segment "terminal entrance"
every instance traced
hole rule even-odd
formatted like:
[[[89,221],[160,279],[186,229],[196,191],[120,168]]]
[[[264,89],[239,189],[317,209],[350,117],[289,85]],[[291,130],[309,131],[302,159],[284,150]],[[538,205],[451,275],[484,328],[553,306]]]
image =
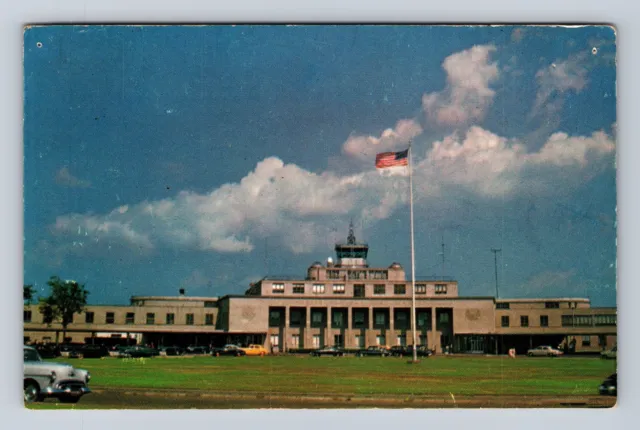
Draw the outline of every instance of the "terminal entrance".
[[[457,341],[456,349],[460,352],[471,353],[488,353],[487,337],[480,335],[465,335],[463,336],[458,336]]]

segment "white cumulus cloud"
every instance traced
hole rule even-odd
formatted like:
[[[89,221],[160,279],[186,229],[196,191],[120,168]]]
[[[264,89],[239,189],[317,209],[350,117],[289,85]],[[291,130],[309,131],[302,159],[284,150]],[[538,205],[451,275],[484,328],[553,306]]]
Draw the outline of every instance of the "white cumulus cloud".
[[[105,214],[70,214],[58,217],[52,228],[57,237],[69,242],[82,240],[83,248],[105,244],[135,248],[147,253],[159,247],[232,253],[253,251],[255,242],[267,237],[292,252],[299,253],[330,247],[335,240],[335,225],[352,215],[369,225],[390,217],[397,209],[408,206],[408,191],[406,173],[393,175],[374,169],[351,175],[339,175],[331,172],[313,173],[293,164],[285,164],[280,158],[270,157],[258,162],[256,167],[237,183],[227,183],[205,194],[183,191],[172,198],[120,206]],[[524,192],[542,195],[553,195],[597,175],[611,160],[616,144],[605,132],[596,132],[589,136],[570,136],[564,132],[553,134],[538,152],[530,152],[517,140],[505,138],[474,125],[463,135],[454,133],[428,147],[417,148],[414,175],[414,191],[417,204],[426,207],[436,199],[446,199],[449,191],[462,190],[483,199],[509,196]]]
[[[401,148],[405,148],[411,139],[421,134],[423,130],[419,123],[412,119],[405,119],[397,121],[395,128],[388,128],[378,137],[374,136],[356,135],[351,135],[344,144],[342,149],[345,154],[365,162],[372,162],[376,153],[388,151],[394,151]]]
[[[447,74],[447,85],[444,90],[423,95],[422,105],[428,119],[440,125],[457,126],[466,124],[483,119],[494,98],[495,92],[488,85],[499,77],[499,72],[497,62],[492,62],[490,56],[497,48],[492,45],[479,45],[464,51],[453,54],[446,58],[442,65]]]
[[[580,136],[572,137],[565,133],[554,133],[538,152],[528,152],[523,144],[514,139],[507,139],[476,126],[470,128],[462,138],[456,133],[434,143],[427,156],[416,169],[416,173],[423,172],[425,183],[433,181],[444,186],[461,187],[482,196],[501,196],[521,192],[540,194],[552,193],[556,190],[568,187],[589,179],[600,173],[615,151],[615,144],[612,138],[602,131],[595,132],[590,136]]]

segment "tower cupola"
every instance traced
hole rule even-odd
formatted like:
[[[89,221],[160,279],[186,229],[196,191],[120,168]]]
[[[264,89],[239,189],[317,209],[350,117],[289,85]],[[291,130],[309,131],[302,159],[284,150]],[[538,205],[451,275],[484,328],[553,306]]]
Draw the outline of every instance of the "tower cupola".
[[[364,243],[358,243],[354,233],[353,222],[350,222],[348,235],[346,243],[336,243],[335,248],[337,258],[337,262],[336,266],[343,267],[367,267],[368,244]]]

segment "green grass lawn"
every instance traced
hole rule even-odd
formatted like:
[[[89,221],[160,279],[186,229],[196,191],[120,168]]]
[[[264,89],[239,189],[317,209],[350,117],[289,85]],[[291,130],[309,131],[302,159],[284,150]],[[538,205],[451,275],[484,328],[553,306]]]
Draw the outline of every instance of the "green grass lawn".
[[[306,356],[230,357],[203,357],[158,358],[139,360],[131,360],[111,358],[78,360],[66,359],[62,361],[90,370],[92,377],[90,385],[93,389],[107,388],[159,388],[196,389],[214,392],[244,392],[367,395],[435,395],[439,394],[472,395],[582,395],[596,394],[599,383],[607,376],[615,371],[615,361],[603,360],[596,357],[556,358],[459,357],[439,356],[424,359],[418,364],[408,364],[406,358],[360,358],[350,357],[328,358],[313,358]]]

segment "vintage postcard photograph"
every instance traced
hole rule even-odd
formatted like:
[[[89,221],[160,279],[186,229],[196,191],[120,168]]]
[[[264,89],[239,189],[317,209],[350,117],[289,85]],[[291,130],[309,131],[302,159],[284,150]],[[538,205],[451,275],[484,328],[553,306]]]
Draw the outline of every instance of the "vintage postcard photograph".
[[[31,409],[56,409],[593,408],[612,408],[617,402],[616,97],[616,30],[610,26],[296,25],[31,25],[24,28],[24,404]]]

